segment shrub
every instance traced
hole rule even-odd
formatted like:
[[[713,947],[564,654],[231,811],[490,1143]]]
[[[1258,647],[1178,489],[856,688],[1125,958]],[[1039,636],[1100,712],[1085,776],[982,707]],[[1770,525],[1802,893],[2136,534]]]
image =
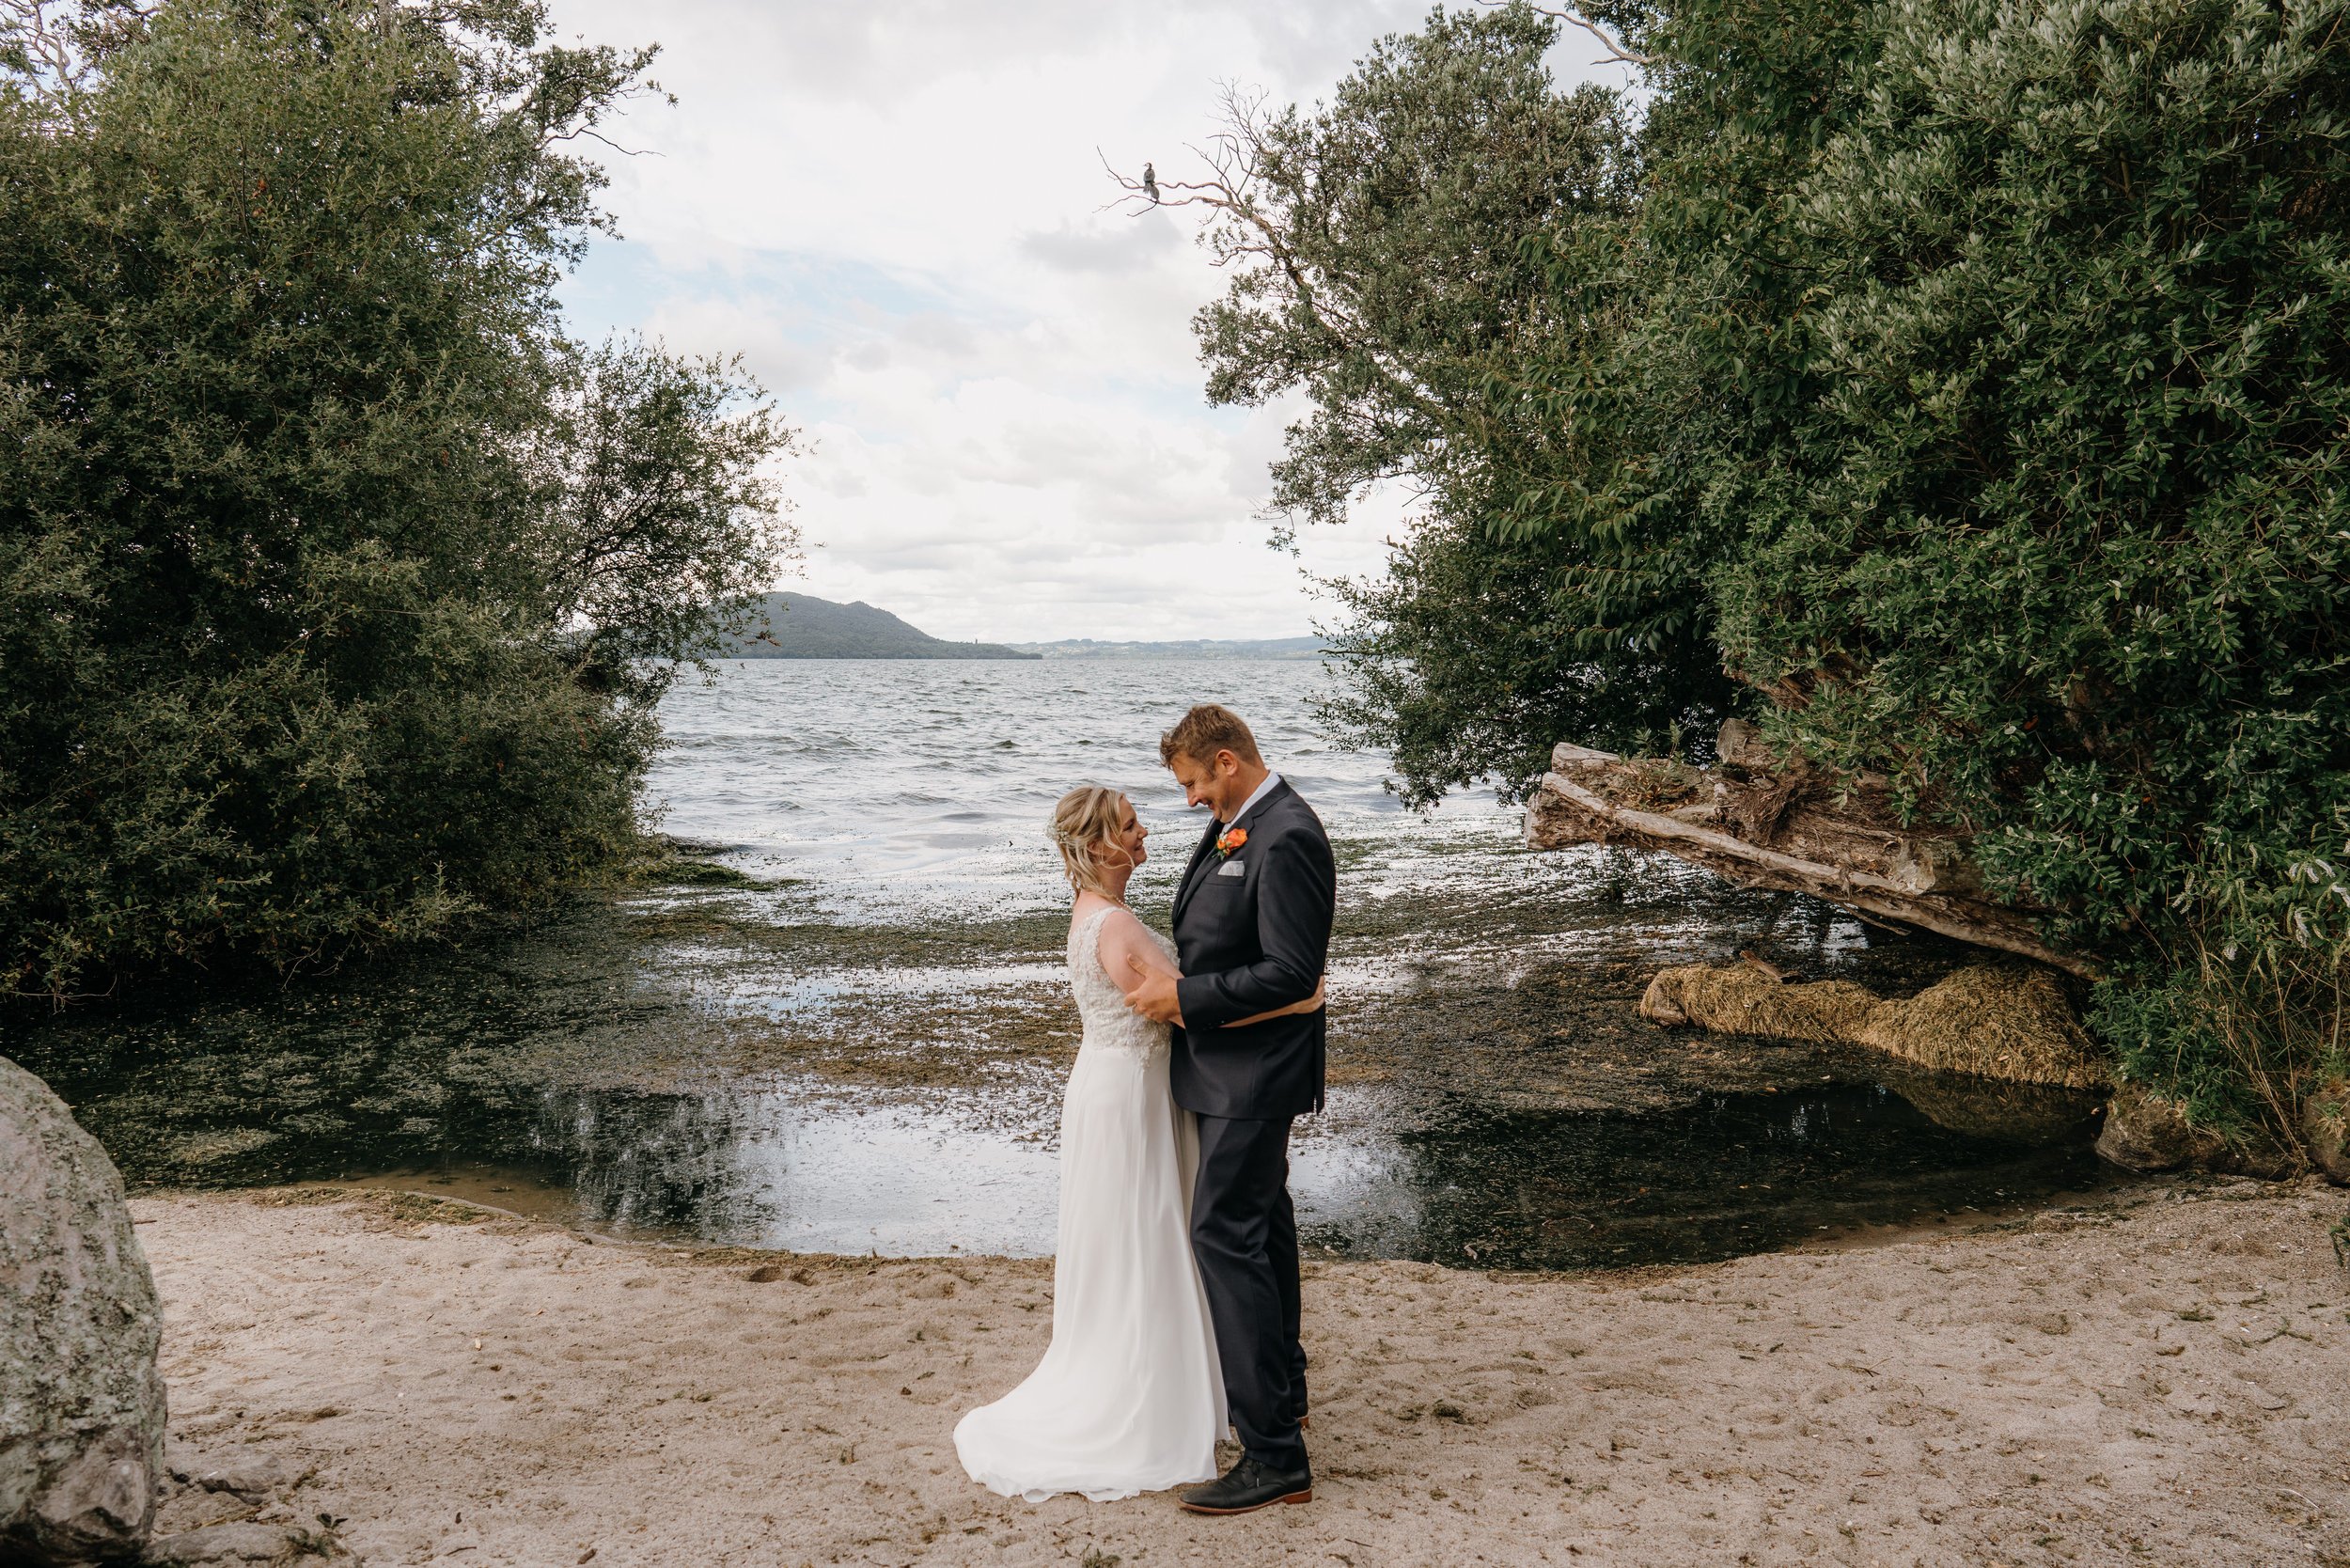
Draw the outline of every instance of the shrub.
[[[510,0],[429,13],[411,8],[187,0],[143,13],[102,7],[68,19],[77,55],[42,55],[21,28],[0,41],[0,989],[61,996],[146,965],[249,953],[287,965],[344,945],[415,938],[590,878],[635,844],[634,788],[656,735],[650,712],[672,660],[761,587],[788,539],[757,465],[789,440],[736,370],[625,344],[589,353],[563,337],[551,287],[599,219],[596,173],[564,149],[640,82],[650,55],[542,45],[540,7]]]
[[[1425,485],[1429,503],[1386,581],[1343,591],[1357,677],[1340,710],[1359,738],[1394,746],[1413,794],[1482,775],[1522,790],[1551,738],[1608,741],[1752,707],[1768,740],[1841,772],[1886,775],[1904,811],[1968,831],[1996,890],[2042,915],[2049,938],[2106,966],[2093,1018],[2131,1075],[2181,1096],[2205,1120],[2291,1137],[2300,1090],[2340,1051],[2342,958],[2350,942],[2350,54],[2344,0],[1899,0],[1856,7],[1692,0],[1603,8],[1645,63],[1651,92],[1637,133],[1597,140],[1618,176],[1587,178],[1580,196],[1497,214],[1449,208],[1445,253],[1512,259],[1509,332],[1390,463]],[[1211,386],[1313,395],[1291,465],[1363,407],[1359,392],[1231,334],[1210,341]],[[1467,52],[1521,81],[1532,9],[1512,6],[1478,26],[1438,15],[1418,39],[1383,42],[1354,85],[1392,82],[1390,62]],[[1396,258],[1324,253],[1299,295],[1350,297],[1401,287]],[[1355,165],[1316,150],[1297,167],[1260,161],[1280,188],[1350,190]],[[1414,345],[1374,318],[1355,318],[1358,360],[1416,366]],[[1414,114],[1457,114],[1459,67],[1412,79]],[[1488,113],[1415,145],[1450,147],[1494,120]],[[1528,189],[1531,152],[1493,185]]]

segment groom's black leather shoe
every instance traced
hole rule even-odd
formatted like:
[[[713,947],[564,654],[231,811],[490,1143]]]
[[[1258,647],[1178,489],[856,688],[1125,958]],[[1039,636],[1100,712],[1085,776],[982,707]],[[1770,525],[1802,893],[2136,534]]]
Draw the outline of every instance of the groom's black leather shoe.
[[[1261,1465],[1255,1459],[1245,1454],[1230,1472],[1214,1482],[1182,1494],[1181,1505],[1185,1511],[1205,1514],[1238,1514],[1278,1503],[1307,1504],[1312,1497],[1312,1481],[1309,1467],[1289,1472],[1275,1470]]]

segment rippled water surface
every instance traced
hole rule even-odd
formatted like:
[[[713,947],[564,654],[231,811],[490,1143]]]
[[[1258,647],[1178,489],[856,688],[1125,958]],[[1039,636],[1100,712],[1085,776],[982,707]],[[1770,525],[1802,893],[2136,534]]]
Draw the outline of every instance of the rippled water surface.
[[[1675,863],[1603,850],[1524,853],[1516,810],[1465,793],[1420,816],[1383,790],[1383,758],[1337,750],[1312,726],[1315,664],[1201,661],[758,662],[679,688],[664,711],[672,744],[650,780],[663,828],[745,883],[658,886],[562,910],[525,933],[279,986],[174,988],[44,1024],[11,1049],[60,1090],[137,1183],[227,1184],[338,1179],[442,1191],[600,1228],[815,1250],[1043,1252],[1052,1246],[1058,1086],[1076,1041],[1061,970],[1067,894],[1042,830],[1053,798],[1077,781],[1126,788],[1155,837],[1133,902],[1163,921],[1173,878],[1200,826],[1156,761],[1156,736],[1191,700],[1224,700],[1252,719],[1268,757],[1323,814],[1340,857],[1342,912],[1333,957],[1331,1106],[1299,1124],[1293,1177],[1308,1241],[1336,1253],[1545,1268],[1722,1256],[1872,1225],[1935,1223],[2094,1183],[2077,1100],[1916,1074],[1864,1052],[1657,1032],[1632,1011],[1653,968],[1759,947],[1786,967],[1900,991],[1935,977],[1955,959],[1942,945],[1871,933],[1822,904],[1738,889]]]

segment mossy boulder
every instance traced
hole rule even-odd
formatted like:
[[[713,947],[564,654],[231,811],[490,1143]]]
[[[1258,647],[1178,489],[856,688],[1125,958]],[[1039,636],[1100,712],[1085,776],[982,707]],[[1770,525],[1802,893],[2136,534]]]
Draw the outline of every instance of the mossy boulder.
[[[2304,1100],[2301,1120],[2302,1141],[2310,1160],[2327,1179],[2337,1184],[2350,1185],[2350,1080],[2335,1078],[2323,1083]]]
[[[112,1161],[39,1078],[0,1058],[0,1562],[69,1565],[135,1555],[152,1528],[163,1461],[165,1392],[157,1364],[161,1315],[149,1270],[133,1231],[121,1179]]]
[[[2276,1181],[2295,1176],[2308,1169],[2303,1155],[2262,1128],[2237,1128],[2232,1136],[2191,1121],[2183,1104],[2135,1084],[2117,1086],[2096,1147],[2100,1156],[2125,1168],[2144,1173],[2187,1168]]]
[[[2191,1124],[2181,1103],[2131,1083],[2117,1086],[2096,1144],[2098,1155],[2110,1163],[2144,1174],[2187,1168],[2215,1168],[2225,1162],[2226,1144],[2217,1132]]]

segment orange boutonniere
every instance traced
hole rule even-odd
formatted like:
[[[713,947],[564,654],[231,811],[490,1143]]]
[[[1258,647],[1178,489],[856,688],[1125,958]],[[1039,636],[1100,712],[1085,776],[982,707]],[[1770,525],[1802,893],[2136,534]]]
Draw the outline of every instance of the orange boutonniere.
[[[1228,857],[1246,844],[1248,835],[1245,828],[1234,827],[1229,829],[1216,839],[1215,846],[1220,855]]]

